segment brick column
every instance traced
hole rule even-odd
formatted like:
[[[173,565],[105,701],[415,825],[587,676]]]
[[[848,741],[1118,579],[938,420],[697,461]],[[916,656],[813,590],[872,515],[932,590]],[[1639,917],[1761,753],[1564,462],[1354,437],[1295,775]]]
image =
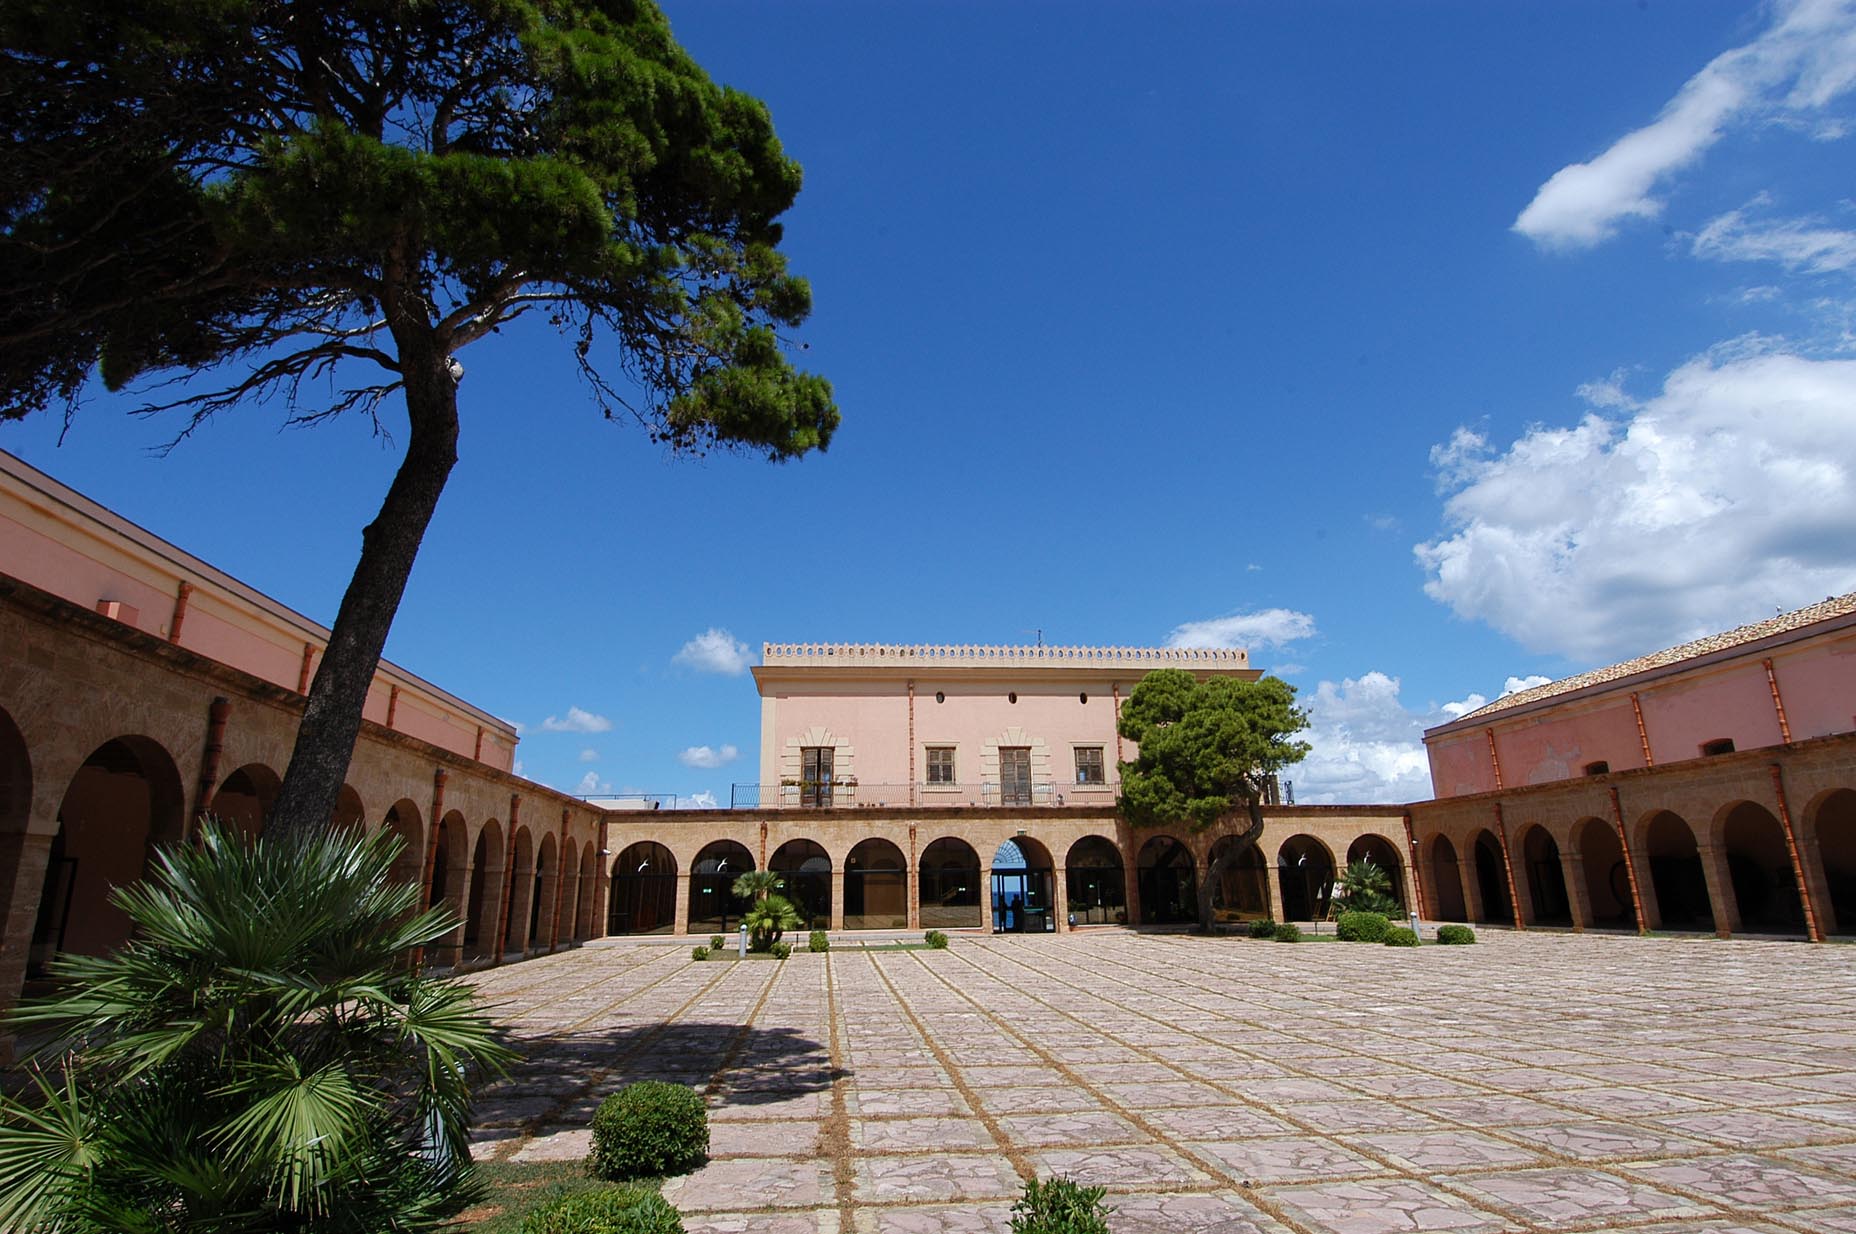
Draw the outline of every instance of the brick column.
[[[1135,850],[1124,855],[1124,898],[1128,925],[1139,925],[1143,920],[1144,906],[1140,905],[1138,869],[1138,847]],[[986,885],[987,903],[990,904],[990,879]]]
[[[1717,936],[1726,938],[1741,931],[1742,925],[1736,899],[1733,893],[1730,873],[1725,847],[1698,843],[1698,851],[1702,864]]]
[[[10,1010],[16,1005],[23,986],[39,904],[54,836],[20,832],[0,835],[0,870],[12,869],[11,883],[2,889],[6,897],[0,911],[0,1014]],[[13,1036],[0,1030],[0,1065],[9,1065],[13,1058]]]
[[[911,931],[921,930],[920,908],[921,904],[921,887],[919,855],[917,848],[917,826],[912,822],[909,827],[909,858],[910,874],[907,893],[907,924]],[[913,697],[913,685],[911,681],[911,708]],[[911,795],[915,791],[911,783]],[[911,712],[911,727],[914,719]],[[911,745],[911,761],[913,756]]]
[[[1592,922],[1592,912],[1583,855],[1574,853],[1569,845],[1560,849],[1560,864],[1569,906],[1573,931],[1582,932],[1589,928]]]
[[[1281,909],[1280,878],[1277,866],[1265,856],[1263,875],[1264,901],[1266,914],[1272,920],[1280,920],[1279,914]]]
[[[689,932],[688,922],[690,909],[691,891],[691,874],[685,869],[677,874],[673,930],[673,934],[685,934]]]
[[[1067,873],[1065,867],[1057,867],[1052,871],[1054,911],[1054,927],[1056,932],[1061,933],[1069,932],[1068,912]]]
[[[845,922],[845,908],[844,899],[845,875],[842,867],[834,866],[831,872],[831,893],[830,928],[835,932],[840,932],[846,929]]]

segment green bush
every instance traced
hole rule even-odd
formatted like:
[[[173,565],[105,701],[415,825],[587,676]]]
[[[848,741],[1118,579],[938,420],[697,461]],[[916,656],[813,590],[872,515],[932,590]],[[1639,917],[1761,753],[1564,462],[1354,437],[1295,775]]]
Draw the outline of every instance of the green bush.
[[[771,944],[769,952],[775,960],[785,960],[792,954],[792,944],[782,941]]]
[[[1437,934],[1437,942],[1446,945],[1468,945],[1476,942],[1476,937],[1472,929],[1467,926],[1458,924],[1452,924],[1439,927]]]
[[[706,1159],[709,1143],[706,1107],[699,1092],[686,1086],[658,1081],[642,1081],[626,1086],[602,1100],[592,1120],[591,1172],[599,1178],[621,1179],[681,1173],[700,1165]]]
[[[1276,926],[1273,933],[1274,941],[1281,942],[1293,943],[1301,941],[1302,933],[1297,925],[1292,922],[1285,922]]]
[[[1396,926],[1388,929],[1382,941],[1385,946],[1414,947],[1419,946],[1419,938],[1415,931],[1406,926]]]
[[[1274,938],[1278,924],[1269,917],[1249,922],[1248,934],[1251,939],[1270,939]]]
[[[924,940],[928,947],[935,949],[945,949],[948,945],[948,937],[943,931],[930,929],[924,933]]]
[[[711,951],[718,952],[724,950],[727,944],[727,940],[724,935],[717,935],[711,936],[708,946]]]
[[[704,946],[698,945],[692,948],[692,959],[696,961],[704,961],[708,958],[711,948]]]
[[[519,1234],[684,1234],[679,1212],[650,1186],[626,1185],[578,1193],[558,1199],[529,1213],[522,1222]]]
[[[1342,941],[1376,943],[1384,941],[1390,924],[1389,920],[1383,913],[1364,911],[1349,911],[1339,915],[1336,922],[1336,937]]]
[[[823,953],[830,951],[830,944],[828,932],[824,930],[814,930],[810,932],[808,943],[808,951],[815,953]]]
[[[1085,1187],[1065,1177],[1054,1177],[1044,1183],[1034,1179],[1027,1182],[1021,1197],[1014,1205],[1009,1228],[1012,1234],[1108,1234],[1107,1217],[1111,1210],[1101,1203],[1106,1190],[1101,1187]]]

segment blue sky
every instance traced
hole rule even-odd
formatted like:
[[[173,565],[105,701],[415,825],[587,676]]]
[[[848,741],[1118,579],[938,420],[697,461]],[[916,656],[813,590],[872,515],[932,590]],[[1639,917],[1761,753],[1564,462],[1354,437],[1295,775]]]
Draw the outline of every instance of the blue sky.
[[[387,647],[391,658],[524,727],[523,773],[567,791],[640,790],[717,798],[755,776],[758,706],[747,668],[763,640],[1236,644],[1296,684],[1315,718],[1313,756],[1295,775],[1299,801],[1399,801],[1429,795],[1418,732],[1528,676],[1556,677],[1856,588],[1856,160],[1856,2],[1533,3],[762,3],[692,0],[667,6],[678,36],[715,77],[765,98],[807,185],[787,222],[788,252],[815,289],[803,363],[833,380],[845,421],[830,453],[779,467],[736,456],[682,462],[592,412],[554,335],[518,327],[466,350],[461,455]],[[128,418],[129,401],[93,396],[58,448],[55,416],[0,426],[0,445],[311,616],[329,621],[397,457],[359,422],[280,432],[276,407],[227,414],[164,459],[149,454],[174,426]]]

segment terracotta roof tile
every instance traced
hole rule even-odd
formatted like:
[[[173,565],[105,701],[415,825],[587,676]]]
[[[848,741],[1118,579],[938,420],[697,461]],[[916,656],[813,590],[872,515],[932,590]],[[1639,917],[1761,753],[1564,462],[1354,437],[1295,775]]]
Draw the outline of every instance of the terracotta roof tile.
[[[1721,651],[1799,629],[1829,619],[1856,613],[1856,591],[1786,613],[1627,661],[1592,670],[1504,696],[1460,718],[1459,722],[1482,718],[1534,702]]]

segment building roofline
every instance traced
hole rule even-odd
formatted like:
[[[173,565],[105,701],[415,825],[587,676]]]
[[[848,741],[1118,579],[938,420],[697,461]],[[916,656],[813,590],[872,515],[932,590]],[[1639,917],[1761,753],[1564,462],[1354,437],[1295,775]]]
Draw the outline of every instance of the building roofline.
[[[1143,672],[1165,667],[1228,671],[1249,669],[1248,652],[1242,649],[1087,646],[935,644],[917,645],[840,643],[763,643],[762,668],[858,667],[1048,669],[1052,668],[1137,669]]]

